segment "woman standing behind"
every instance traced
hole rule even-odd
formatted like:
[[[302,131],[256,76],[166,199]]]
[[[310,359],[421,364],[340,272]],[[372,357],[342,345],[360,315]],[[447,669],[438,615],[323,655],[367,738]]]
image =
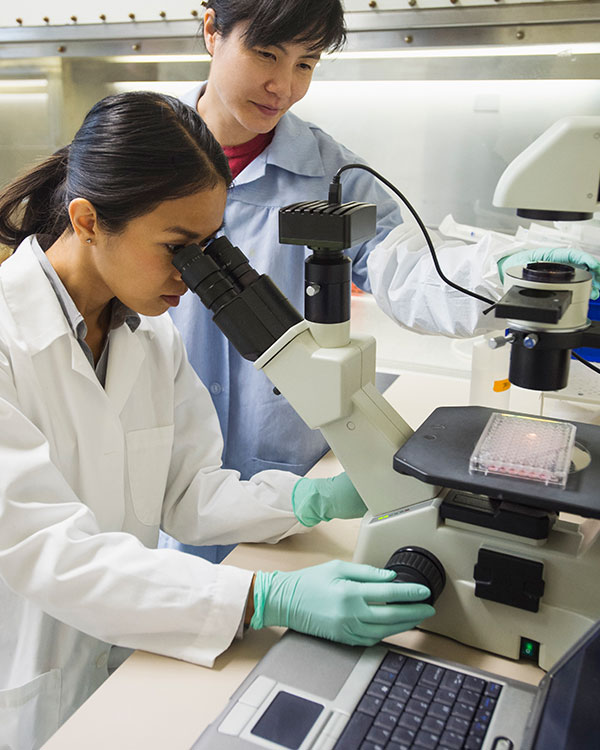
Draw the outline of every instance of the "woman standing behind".
[[[321,54],[341,47],[346,37],[341,0],[207,0],[203,23],[205,45],[212,59],[208,81],[195,87],[182,99],[199,112],[227,154],[234,179],[225,210],[225,233],[246,254],[258,272],[268,274],[298,310],[304,310],[304,263],[306,255],[301,247],[278,244],[278,208],[297,201],[326,199],[330,180],[341,165],[362,160],[316,126],[302,120],[287,110],[306,95]],[[304,475],[328,449],[320,431],[310,430],[283,397],[274,395],[271,383],[248,362],[243,359],[211,321],[211,314],[190,294],[171,315],[182,334],[191,363],[209,390],[218,413],[225,443],[223,465],[238,470],[245,479],[260,470],[278,468]],[[368,291],[367,253],[403,220],[397,204],[370,174],[355,169],[344,175],[344,200],[370,201],[378,206],[377,237],[348,251],[353,262],[353,282]],[[184,548],[218,562],[228,550],[196,550]]]

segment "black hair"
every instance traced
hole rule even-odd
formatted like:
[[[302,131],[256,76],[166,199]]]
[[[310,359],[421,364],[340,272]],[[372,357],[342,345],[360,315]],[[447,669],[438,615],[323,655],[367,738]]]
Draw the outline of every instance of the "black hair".
[[[110,234],[119,234],[130,220],[150,212],[162,202],[213,188],[221,183],[227,188],[232,180],[229,166],[221,148],[195,110],[173,97],[152,92],[141,91],[124,93],[104,98],[89,111],[70,145],[61,149],[5,188],[0,196],[0,242],[15,249],[26,236],[44,233],[53,242],[71,227],[68,212],[69,203],[78,196],[89,200],[96,210],[100,226]]]
[[[236,25],[240,23],[248,24],[242,39],[248,48],[296,42],[307,44],[311,50],[334,51],[340,49],[346,41],[346,32],[343,7],[340,0],[207,0],[203,3],[207,9],[214,9],[216,30],[224,37],[228,36]]]

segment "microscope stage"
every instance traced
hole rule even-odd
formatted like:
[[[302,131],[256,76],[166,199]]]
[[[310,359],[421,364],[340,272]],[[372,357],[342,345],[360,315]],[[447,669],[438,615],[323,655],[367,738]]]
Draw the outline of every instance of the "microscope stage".
[[[571,471],[564,489],[534,481],[495,474],[470,473],[469,468],[470,457],[490,417],[496,410],[478,406],[437,408],[395,454],[393,464],[395,470],[429,483],[486,495],[495,499],[509,501],[543,510],[574,513],[586,517],[600,518],[600,427],[572,421],[576,428],[575,446],[579,454],[588,452],[592,459],[586,467]],[[502,414],[517,414],[507,411]]]

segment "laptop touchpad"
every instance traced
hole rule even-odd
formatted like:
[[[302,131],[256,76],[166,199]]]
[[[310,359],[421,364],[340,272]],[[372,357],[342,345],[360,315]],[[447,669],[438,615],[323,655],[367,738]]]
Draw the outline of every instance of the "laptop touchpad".
[[[281,690],[275,697],[251,731],[254,735],[270,741],[290,750],[297,750],[300,746],[324,708],[322,704],[292,694]]]

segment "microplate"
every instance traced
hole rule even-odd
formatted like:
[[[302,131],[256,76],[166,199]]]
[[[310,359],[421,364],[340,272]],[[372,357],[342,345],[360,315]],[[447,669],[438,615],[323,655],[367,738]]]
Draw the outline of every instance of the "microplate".
[[[470,473],[495,474],[536,481],[564,488],[567,482],[575,438],[576,428],[573,424],[529,416],[494,412],[490,417],[470,458],[469,467]]]

